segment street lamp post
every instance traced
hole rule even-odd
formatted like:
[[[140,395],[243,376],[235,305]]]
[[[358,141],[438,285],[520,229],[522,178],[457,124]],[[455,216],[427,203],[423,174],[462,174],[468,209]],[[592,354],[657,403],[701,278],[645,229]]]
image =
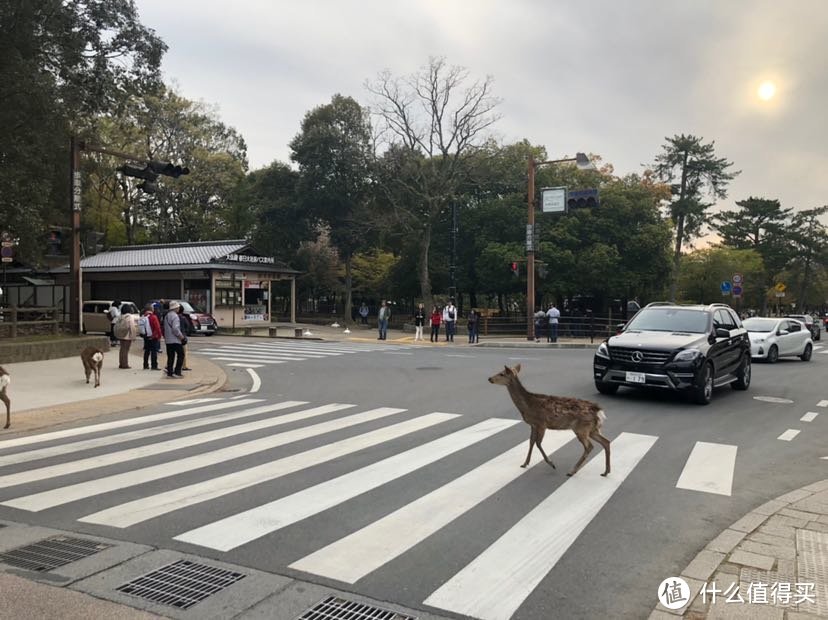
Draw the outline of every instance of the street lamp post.
[[[530,155],[528,159],[528,184],[527,201],[528,211],[526,237],[527,265],[527,340],[531,341],[535,339],[534,321],[535,289],[535,277],[534,273],[535,257],[534,227],[535,223],[535,171],[538,166],[570,162],[575,162],[578,168],[585,170],[594,170],[595,166],[584,153],[576,153],[576,157],[538,162]]]

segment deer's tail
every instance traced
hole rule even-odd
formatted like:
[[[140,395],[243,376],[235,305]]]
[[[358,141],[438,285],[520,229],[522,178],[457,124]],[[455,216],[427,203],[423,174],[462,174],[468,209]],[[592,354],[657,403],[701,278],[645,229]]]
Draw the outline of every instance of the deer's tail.
[[[103,359],[103,354],[100,352],[96,352],[92,357],[92,359],[96,362],[101,362]]]
[[[599,429],[600,430],[602,426],[606,419],[606,416],[603,410],[599,410],[597,413],[597,429]]]
[[[4,390],[10,383],[11,379],[9,374],[3,374],[1,375],[0,376],[0,391]]]

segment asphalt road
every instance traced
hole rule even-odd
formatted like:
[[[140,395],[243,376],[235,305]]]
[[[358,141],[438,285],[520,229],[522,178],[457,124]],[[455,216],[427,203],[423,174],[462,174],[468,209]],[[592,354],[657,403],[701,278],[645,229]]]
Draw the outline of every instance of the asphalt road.
[[[194,553],[449,616],[537,618],[646,618],[656,603],[656,588],[663,578],[678,574],[710,539],[753,508],[792,489],[825,478],[828,467],[828,409],[818,406],[828,395],[823,385],[828,356],[817,350],[809,364],[794,360],[754,365],[753,383],[747,392],[718,388],[709,407],[694,405],[674,394],[621,391],[615,396],[600,396],[591,385],[591,350],[395,346],[390,342],[280,344],[266,339],[193,339],[193,350],[226,366],[233,390],[199,404],[158,407],[141,415],[178,411],[180,416],[0,450],[0,517]],[[552,470],[535,451],[530,468],[521,470],[529,433],[503,387],[488,384],[487,377],[517,362],[528,390],[595,400],[607,411],[604,434],[613,440],[613,473],[600,478],[604,456],[597,445],[591,462],[571,480],[565,474],[582,452],[572,433],[548,433],[544,445],[558,469]],[[778,439],[789,429],[802,431],[789,440]],[[112,438],[128,431],[136,433],[113,444]],[[225,408],[185,413],[186,407]],[[152,434],[159,424],[180,424]],[[756,400],[760,395],[787,402]],[[272,409],[241,414],[255,407]]]

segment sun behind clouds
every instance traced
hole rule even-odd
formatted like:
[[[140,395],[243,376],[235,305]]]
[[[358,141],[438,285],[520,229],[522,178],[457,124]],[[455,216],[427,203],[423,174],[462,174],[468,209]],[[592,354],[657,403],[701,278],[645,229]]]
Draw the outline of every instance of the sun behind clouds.
[[[769,81],[765,81],[758,87],[757,93],[760,99],[764,101],[768,101],[773,98],[776,92],[776,86],[773,82]]]

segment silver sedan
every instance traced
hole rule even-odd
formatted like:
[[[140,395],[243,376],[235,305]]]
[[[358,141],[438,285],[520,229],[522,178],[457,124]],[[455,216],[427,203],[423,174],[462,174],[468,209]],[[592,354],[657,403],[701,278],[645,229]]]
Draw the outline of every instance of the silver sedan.
[[[810,361],[813,350],[813,343],[810,332],[804,324],[798,320],[787,318],[774,318],[752,317],[743,321],[743,325],[747,329],[751,344],[751,354],[753,358],[763,359],[773,363],[783,356],[796,356],[805,361]]]

